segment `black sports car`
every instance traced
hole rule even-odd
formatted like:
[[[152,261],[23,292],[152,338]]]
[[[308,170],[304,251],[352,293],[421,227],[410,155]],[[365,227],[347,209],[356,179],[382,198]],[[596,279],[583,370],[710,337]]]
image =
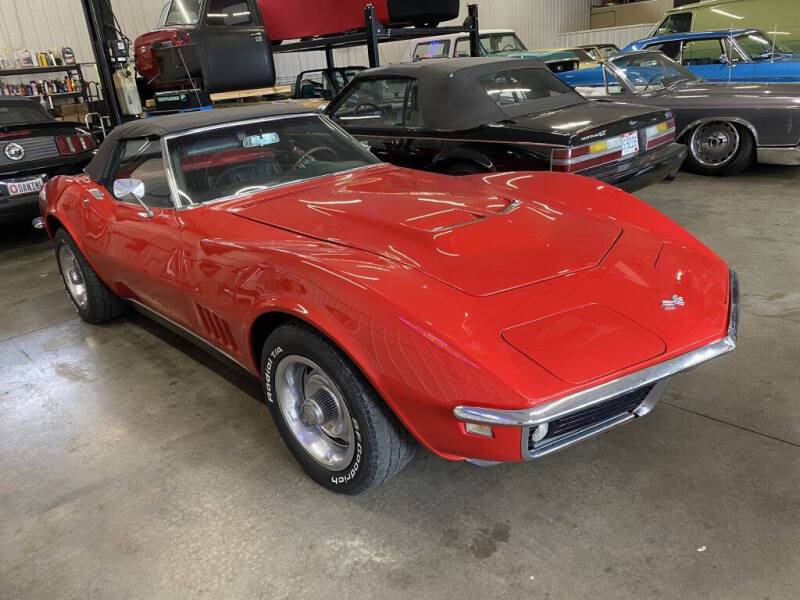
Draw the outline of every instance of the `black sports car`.
[[[36,217],[38,213],[38,193],[48,177],[60,174],[72,174],[80,172],[92,157],[97,144],[92,134],[74,124],[55,121],[36,100],[0,95],[0,223],[13,222]]]
[[[675,129],[671,111],[606,100],[587,100],[551,73],[543,62],[518,59],[458,58],[393,65],[360,72],[332,101],[325,112],[355,137],[369,144],[373,153],[388,162],[402,166],[457,175],[501,171],[551,170],[582,174],[633,191],[675,174],[686,156],[686,148],[674,143]]]

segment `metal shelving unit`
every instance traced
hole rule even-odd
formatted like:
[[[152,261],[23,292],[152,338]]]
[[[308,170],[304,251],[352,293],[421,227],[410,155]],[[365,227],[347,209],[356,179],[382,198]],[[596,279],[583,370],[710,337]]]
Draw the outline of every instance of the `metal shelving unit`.
[[[380,66],[379,43],[458,33],[468,33],[470,38],[470,56],[479,56],[479,36],[478,7],[474,4],[468,5],[468,16],[462,26],[426,28],[407,27],[393,28],[384,27],[376,17],[374,6],[370,4],[364,7],[365,29],[361,31],[280,44],[272,48],[273,53],[316,51],[324,51],[328,68],[334,68],[333,49],[367,45],[370,68]]]
[[[90,66],[95,63],[76,63],[71,65],[62,65],[42,67],[40,66],[32,66],[9,69],[0,69],[0,84],[7,77],[55,73],[62,72],[76,74],[81,86],[80,91],[66,92],[61,92],[49,94],[38,94],[30,96],[15,96],[17,97],[40,98],[44,97],[48,100],[49,108],[53,108],[52,98],[59,97],[81,97],[83,101],[88,103],[87,86],[83,77],[82,66]]]

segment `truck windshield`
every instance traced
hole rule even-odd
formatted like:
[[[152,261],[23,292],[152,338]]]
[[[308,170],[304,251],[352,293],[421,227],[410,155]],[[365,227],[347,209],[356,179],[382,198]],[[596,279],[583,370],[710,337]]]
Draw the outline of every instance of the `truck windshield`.
[[[200,15],[201,5],[201,0],[171,0],[163,25],[193,25],[197,23]]]
[[[524,52],[528,50],[514,32],[506,32],[504,33],[496,33],[480,35],[480,40],[483,51],[488,55],[512,52]]]
[[[776,55],[787,54],[791,54],[791,51],[780,44],[777,40],[773,40],[771,36],[759,31],[745,34],[736,37],[735,39],[743,50],[753,61],[770,60]]]

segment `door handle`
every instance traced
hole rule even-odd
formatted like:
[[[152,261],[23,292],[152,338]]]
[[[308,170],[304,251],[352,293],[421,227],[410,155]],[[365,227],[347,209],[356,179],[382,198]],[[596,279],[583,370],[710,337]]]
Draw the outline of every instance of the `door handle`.
[[[256,41],[262,41],[263,37],[262,33],[258,32],[253,32],[255,33],[250,33],[249,36]]]
[[[90,203],[90,199],[88,197],[83,199],[83,204],[88,206]]]

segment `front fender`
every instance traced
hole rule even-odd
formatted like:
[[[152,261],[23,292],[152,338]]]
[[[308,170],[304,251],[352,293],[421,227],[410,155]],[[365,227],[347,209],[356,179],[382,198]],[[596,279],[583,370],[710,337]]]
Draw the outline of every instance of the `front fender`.
[[[55,234],[51,225],[53,219],[57,220],[61,227],[66,230],[78,246],[85,257],[86,253],[82,234],[83,230],[83,223],[82,202],[85,191],[82,180],[75,176],[57,176],[48,181],[44,189],[45,202],[42,213],[45,229],[51,240]]]
[[[455,405],[471,402],[482,404],[489,398],[512,398],[516,393],[464,350],[465,339],[452,335],[464,322],[463,294],[393,261],[358,250],[340,249],[334,255],[301,260],[300,276],[296,266],[287,265],[287,277],[262,274],[263,279],[252,286],[259,289],[281,288],[280,298],[262,293],[254,305],[250,323],[264,314],[284,313],[310,324],[326,336],[350,358],[414,437],[436,454],[451,459],[479,456],[512,461],[519,453],[519,429],[503,428],[490,440],[465,435],[462,424],[452,416]]]

